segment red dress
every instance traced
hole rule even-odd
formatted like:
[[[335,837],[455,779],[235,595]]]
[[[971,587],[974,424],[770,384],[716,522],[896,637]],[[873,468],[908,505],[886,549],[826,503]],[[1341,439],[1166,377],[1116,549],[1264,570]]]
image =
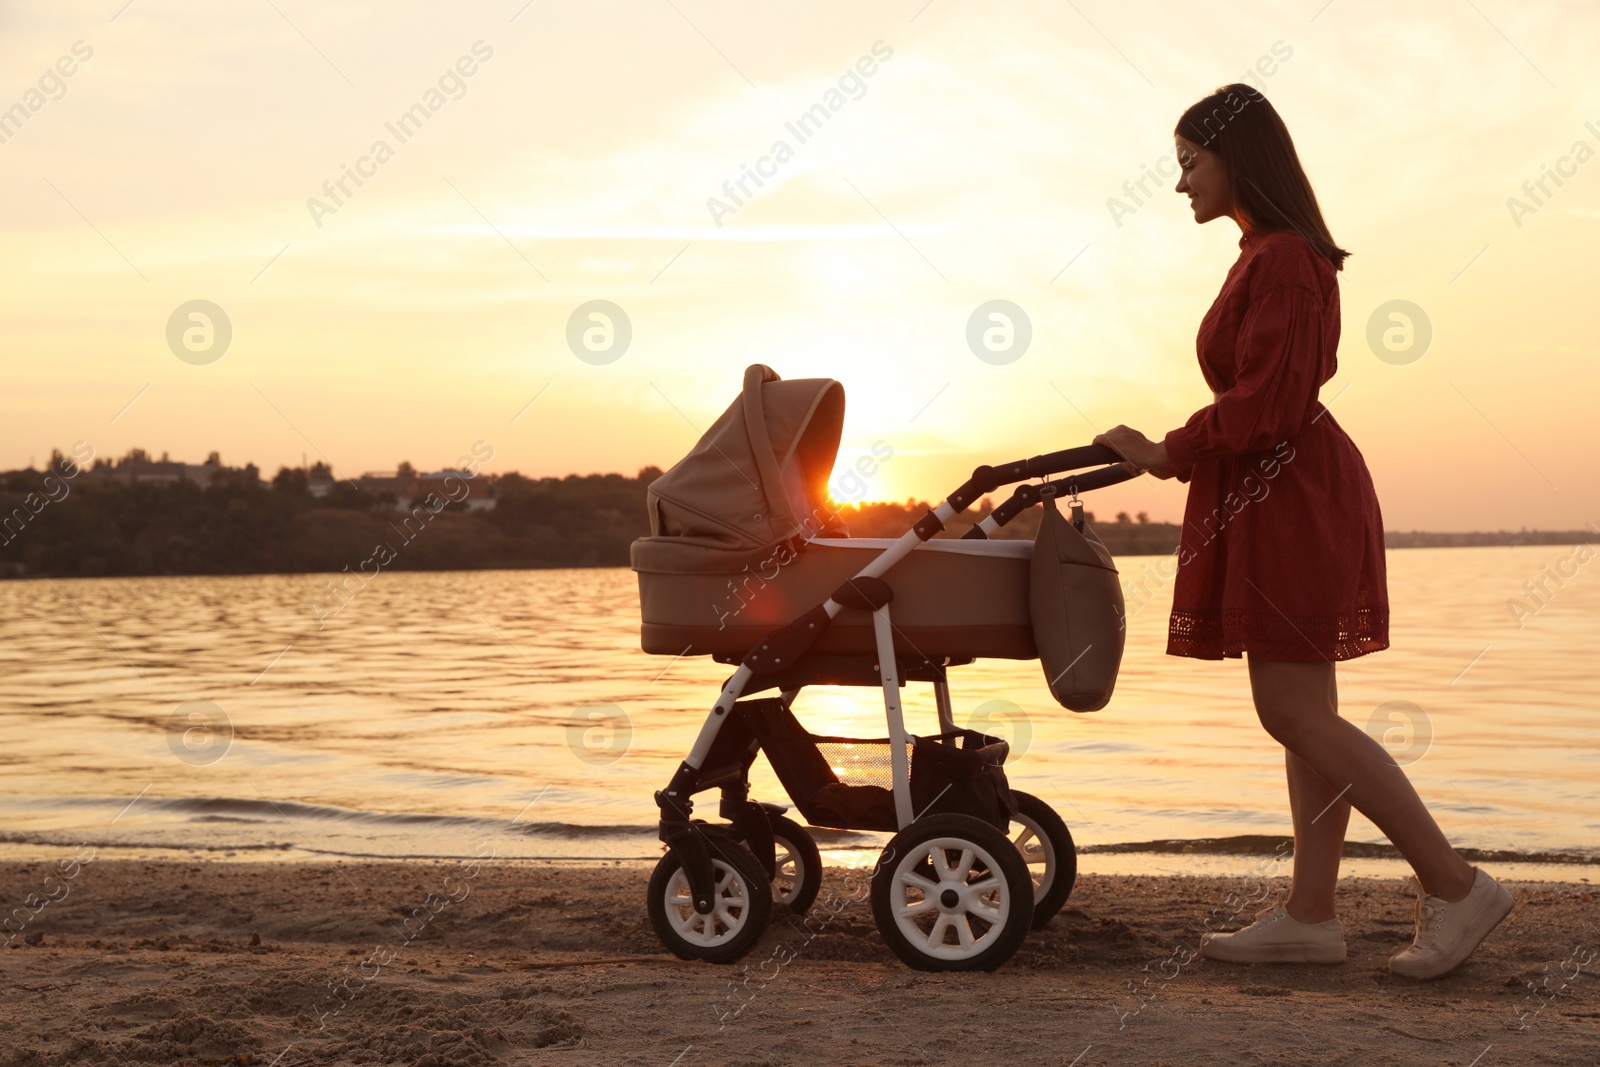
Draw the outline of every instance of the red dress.
[[[1298,233],[1287,229],[1242,237],[1239,254],[1196,338],[1201,370],[1217,399],[1163,439],[1172,462],[1189,486],[1166,653],[1205,659],[1250,655],[1265,660],[1320,662],[1350,658],[1388,648],[1388,608],[1383,523],[1373,483],[1360,451],[1318,399],[1318,388],[1336,373],[1341,309],[1335,268]]]

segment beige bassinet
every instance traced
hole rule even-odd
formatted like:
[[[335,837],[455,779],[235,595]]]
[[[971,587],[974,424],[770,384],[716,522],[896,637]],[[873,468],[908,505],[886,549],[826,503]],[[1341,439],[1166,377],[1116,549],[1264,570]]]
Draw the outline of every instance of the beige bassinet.
[[[759,640],[820,603],[894,543],[891,539],[849,538],[829,499],[828,482],[839,444],[844,414],[844,388],[833,379],[783,379],[759,364],[747,371],[744,390],[686,457],[648,487],[651,536],[634,541],[630,560],[639,577],[643,651],[668,655],[711,655],[731,661],[743,656]],[[966,662],[979,657],[1030,659],[1036,656],[1029,609],[1030,542],[939,540],[925,544],[893,568],[896,654],[934,662]],[[875,650],[871,613],[846,607],[811,648],[814,655],[871,655]]]

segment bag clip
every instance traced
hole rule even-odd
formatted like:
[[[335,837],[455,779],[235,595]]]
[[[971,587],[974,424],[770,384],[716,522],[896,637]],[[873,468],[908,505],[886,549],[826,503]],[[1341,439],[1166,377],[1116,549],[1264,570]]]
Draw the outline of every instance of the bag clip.
[[[1070,509],[1071,515],[1071,521],[1074,527],[1081,533],[1084,526],[1084,511],[1083,504],[1078,494],[1075,478],[1069,478],[1066,483],[1067,488],[1070,495],[1066,501]]]

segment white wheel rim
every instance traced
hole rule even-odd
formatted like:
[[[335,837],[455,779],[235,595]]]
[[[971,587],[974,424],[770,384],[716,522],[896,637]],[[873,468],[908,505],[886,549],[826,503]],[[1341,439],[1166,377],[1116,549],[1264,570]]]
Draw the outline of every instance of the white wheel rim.
[[[664,891],[667,918],[677,935],[689,944],[701,947],[714,947],[728,942],[744,928],[749,916],[749,888],[743,876],[724,860],[713,859],[715,883],[712,912],[704,915],[696,911],[689,882],[681,866],[675,872]]]
[[[1027,865],[1034,887],[1034,902],[1039,903],[1052,885],[1057,868],[1055,850],[1049,837],[1036,821],[1019,812],[1011,818],[1012,840]]]
[[[774,841],[776,849],[773,885],[780,902],[791,905],[800,893],[805,873],[803,860],[794,844],[783,837],[775,835]]]
[[[890,905],[898,931],[918,952],[933,958],[949,960],[968,959],[986,950],[1000,935],[1009,918],[1011,898],[1005,878],[993,856],[970,841],[957,837],[938,837],[923,843],[899,861],[891,874]],[[915,869],[926,862],[931,864],[937,880],[931,880]]]

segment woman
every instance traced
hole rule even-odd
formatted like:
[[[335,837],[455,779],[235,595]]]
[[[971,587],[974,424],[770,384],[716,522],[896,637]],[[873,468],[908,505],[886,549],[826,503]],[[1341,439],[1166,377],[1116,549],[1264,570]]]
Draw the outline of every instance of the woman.
[[[1158,442],[1124,425],[1097,437],[1139,470],[1189,483],[1167,653],[1204,659],[1246,656],[1254,703],[1264,729],[1284,747],[1295,842],[1290,895],[1237,933],[1207,935],[1200,950],[1206,957],[1234,962],[1341,962],[1347,954],[1334,900],[1343,840],[1352,804],[1381,829],[1416,871],[1419,898],[1415,942],[1390,960],[1391,972],[1414,978],[1438,978],[1462,962],[1513,907],[1510,895],[1485,872],[1469,865],[1454,851],[1395,761],[1365,732],[1338,715],[1334,663],[1388,648],[1388,612],[1382,519],[1371,479],[1359,450],[1318,400],[1318,388],[1335,374],[1340,315],[1336,275],[1348,253],[1334,244],[1282,119],[1258,90],[1234,83],[1194,104],[1177,123],[1178,192],[1188,195],[1197,224],[1227,216],[1241,227],[1240,254],[1200,327],[1197,344],[1201,369],[1215,400]]]

